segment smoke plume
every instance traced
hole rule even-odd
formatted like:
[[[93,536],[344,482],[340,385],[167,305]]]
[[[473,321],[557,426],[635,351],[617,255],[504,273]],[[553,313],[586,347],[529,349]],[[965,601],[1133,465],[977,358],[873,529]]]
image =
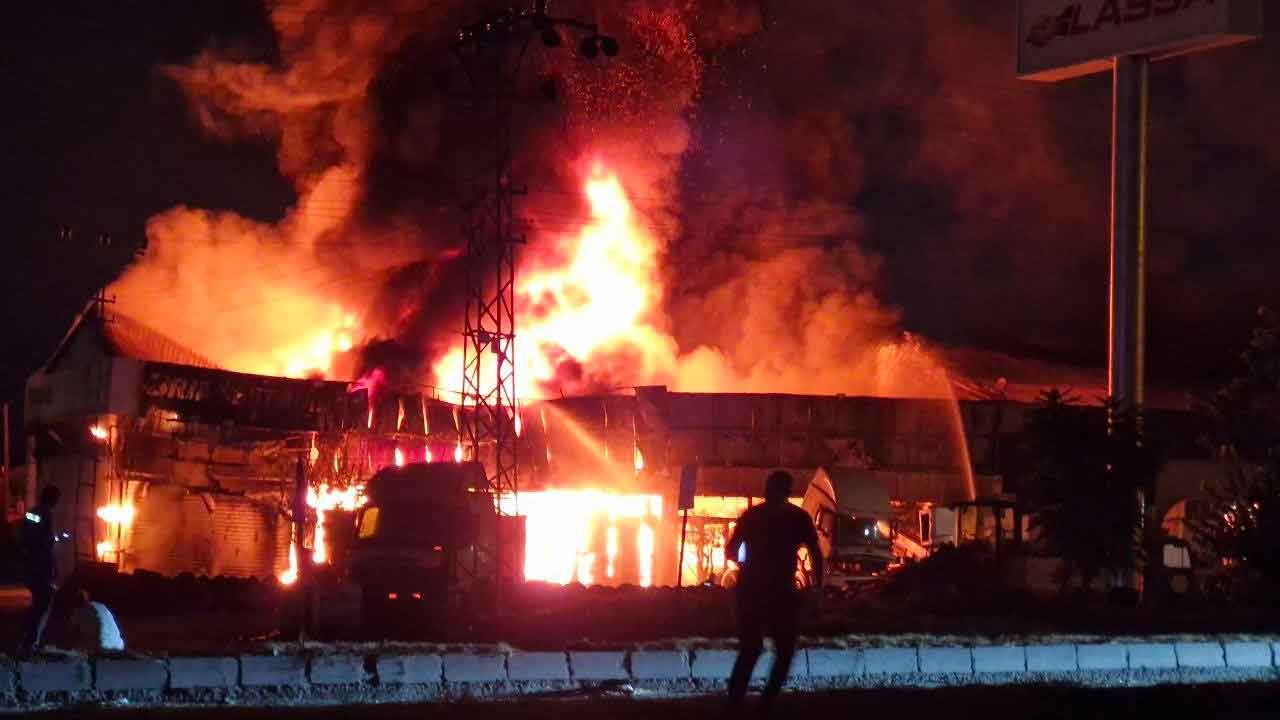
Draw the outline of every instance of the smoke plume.
[[[512,176],[531,189],[518,206],[529,242],[521,250],[521,274],[542,290],[521,289],[520,310],[535,331],[520,348],[540,355],[539,395],[660,382],[682,389],[934,395],[947,392],[941,372],[918,341],[903,338],[901,312],[883,298],[907,295],[928,329],[948,339],[987,332],[1000,316],[947,324],[947,312],[974,302],[1008,301],[982,282],[961,289],[952,276],[999,272],[1035,300],[1059,291],[1072,279],[1041,274],[1043,247],[1031,242],[1012,250],[986,234],[991,227],[1024,222],[1055,209],[1021,201],[1017,187],[1060,185],[1054,208],[1090,192],[1058,145],[1041,95],[1029,92],[985,104],[975,100],[973,76],[1006,72],[1007,39],[992,29],[988,12],[942,2],[892,3],[625,0],[556,3],[555,14],[586,17],[621,42],[619,57],[590,63],[566,48],[531,53],[518,85]],[[272,5],[276,57],[254,62],[210,51],[166,72],[186,91],[195,120],[216,139],[268,138],[275,143],[280,172],[294,184],[298,201],[275,223],[245,219],[231,212],[174,208],[148,223],[149,253],[115,284],[122,309],[232,370],[351,378],[376,365],[397,382],[452,386],[463,301],[463,213],[490,167],[492,120],[484,106],[459,98],[468,81],[447,49],[454,29],[484,11],[463,2],[287,0]],[[640,241],[621,262],[646,303],[627,327],[613,327],[597,306],[610,294],[583,280],[549,279],[582,253],[593,207],[582,187],[602,167],[615,174],[630,207],[628,229]],[[601,326],[591,346],[540,331],[549,315],[575,312]],[[1003,138],[1001,117],[1021,117],[1019,143]],[[1055,233],[1072,233],[1084,219],[1061,211]],[[963,182],[977,168],[995,168],[996,181]],[[916,209],[946,207],[946,223]],[[908,33],[912,27],[949,28],[947,33]]]

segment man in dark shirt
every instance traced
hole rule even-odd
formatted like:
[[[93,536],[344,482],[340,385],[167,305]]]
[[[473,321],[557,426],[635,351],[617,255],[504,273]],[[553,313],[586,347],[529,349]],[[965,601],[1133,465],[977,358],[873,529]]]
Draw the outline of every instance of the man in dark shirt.
[[[776,658],[762,696],[762,713],[767,715],[786,678],[795,648],[801,599],[796,584],[798,549],[803,546],[808,549],[816,585],[820,590],[823,573],[823,561],[812,521],[804,511],[788,502],[794,478],[786,471],[775,471],[767,478],[764,504],[750,508],[739,518],[726,548],[728,556],[739,563],[740,575],[736,595],[740,642],[738,655],[729,682],[729,706],[731,714],[741,709],[752,670],[762,652],[764,630],[768,628],[776,648]]]
[[[39,648],[53,597],[57,572],[54,550],[55,544],[68,535],[56,535],[53,526],[53,514],[61,494],[56,486],[46,486],[43,490],[38,504],[26,512],[20,533],[24,581],[31,594],[32,602],[24,626],[24,636],[19,652],[25,656],[36,652]]]

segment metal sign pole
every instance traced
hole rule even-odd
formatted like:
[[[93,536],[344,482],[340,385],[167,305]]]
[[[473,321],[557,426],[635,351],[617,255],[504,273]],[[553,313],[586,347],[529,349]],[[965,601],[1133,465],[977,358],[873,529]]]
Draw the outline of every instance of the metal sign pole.
[[[1149,59],[1141,54],[1115,57],[1113,75],[1112,153],[1108,392],[1119,408],[1133,410],[1139,422],[1144,397],[1145,373],[1145,277],[1147,178],[1147,134]],[[1120,586],[1141,590],[1140,573],[1136,569],[1123,572],[1118,579]],[[1138,490],[1138,502],[1146,506],[1144,491]],[[1130,546],[1131,559],[1137,555],[1137,547]],[[1143,530],[1139,529],[1135,544],[1140,544]],[[1140,528],[1146,524],[1143,516]]]
[[[1113,74],[1112,175],[1110,254],[1108,393],[1119,406],[1134,412],[1139,423],[1144,400],[1145,350],[1145,258],[1146,246],[1148,77],[1150,61],[1257,40],[1263,31],[1263,0],[1215,0],[1211,2],[1166,2],[1102,0],[1018,0],[1017,75],[1025,79],[1054,82],[1110,70]],[[1142,530],[1154,522],[1146,489],[1137,497],[1142,506]],[[1127,586],[1137,588],[1136,578],[1130,577]]]
[[[0,491],[0,524],[8,524],[10,501],[10,472],[11,468],[10,447],[10,404],[6,402],[3,406],[3,471],[0,476],[3,481]]]
[[[1121,56],[1116,58],[1113,74],[1112,170],[1111,197],[1108,393],[1121,404],[1139,412],[1144,401],[1145,347],[1145,280],[1147,180],[1147,132],[1149,59],[1144,56]]]

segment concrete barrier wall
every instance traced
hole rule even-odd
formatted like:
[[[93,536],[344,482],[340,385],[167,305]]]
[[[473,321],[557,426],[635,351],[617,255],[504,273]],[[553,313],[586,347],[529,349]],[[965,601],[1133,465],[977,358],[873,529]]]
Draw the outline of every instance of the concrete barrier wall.
[[[0,659],[0,707],[21,709],[43,705],[123,697],[141,703],[230,702],[246,705],[323,704],[522,695],[607,685],[636,688],[674,695],[721,691],[736,656],[729,649],[638,649],[532,652],[489,649],[467,652],[421,653],[400,649],[364,654],[347,650],[308,655],[251,655],[193,658],[71,657],[14,663]],[[1089,686],[1111,686],[1280,680],[1280,638],[1228,639],[1189,642],[1029,643],[1017,645],[933,645],[886,647],[814,647],[797,651],[787,684],[798,691],[853,687],[933,687],[943,685],[1061,683]],[[757,686],[767,675],[773,656],[767,652],[752,672]]]

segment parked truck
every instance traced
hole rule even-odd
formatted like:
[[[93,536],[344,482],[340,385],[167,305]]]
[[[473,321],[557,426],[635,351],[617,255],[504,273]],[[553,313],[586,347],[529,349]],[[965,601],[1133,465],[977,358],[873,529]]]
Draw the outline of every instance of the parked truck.
[[[850,468],[818,468],[803,497],[802,508],[813,518],[826,568],[825,588],[836,591],[856,589],[856,585],[880,578],[897,562],[895,521],[889,495],[883,484],[871,472]],[[810,576],[802,560],[801,576],[805,584],[815,583],[817,579]]]
[[[445,617],[450,603],[471,593],[484,593],[497,576],[493,549],[500,546],[515,554],[503,564],[514,572],[521,566],[523,539],[521,519],[496,514],[493,498],[487,491],[483,466],[477,463],[438,462],[383,468],[370,479],[365,490],[369,502],[357,512],[349,563],[351,580],[361,588],[365,626],[383,626],[413,616]],[[499,531],[510,534],[501,544],[496,541]]]

